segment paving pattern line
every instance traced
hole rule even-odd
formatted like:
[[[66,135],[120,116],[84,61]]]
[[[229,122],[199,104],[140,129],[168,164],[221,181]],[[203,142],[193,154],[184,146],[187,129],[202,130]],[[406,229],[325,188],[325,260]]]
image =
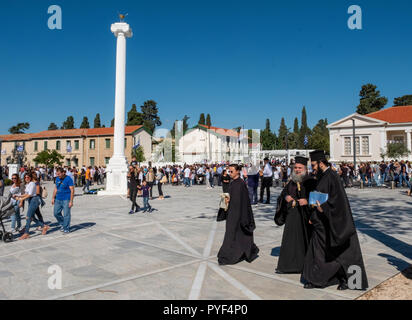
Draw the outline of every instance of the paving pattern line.
[[[285,278],[282,277],[275,274],[269,274],[262,272],[246,268],[240,266],[230,265],[225,266],[225,267],[233,269],[250,273],[257,275],[262,277],[269,278],[293,285],[302,288],[302,290],[309,290],[307,289],[303,289],[303,284],[300,283],[300,282]],[[326,292],[342,298],[351,299],[353,299],[353,297],[346,295],[338,293],[330,289],[324,288],[326,289],[319,289],[315,288],[313,289],[309,289],[312,290],[322,292]]]
[[[226,281],[239,290],[247,297],[252,300],[262,300],[262,298],[257,295],[237,280],[231,276],[215,264],[208,262],[208,267],[209,267],[219,275]]]
[[[45,300],[52,300],[61,299],[70,296],[79,294],[98,289],[118,284],[129,281],[134,280],[145,277],[168,271],[200,262],[201,260],[198,259],[172,266],[153,271],[142,274],[119,279],[104,283],[76,290],[66,293],[45,298]]]
[[[177,250],[167,248],[157,245],[149,243],[144,241],[131,239],[126,237],[121,236],[110,232],[103,232],[106,234],[125,240],[136,242],[136,243],[145,245],[149,246],[163,250],[175,253],[182,255],[192,257],[190,258],[202,259],[197,255],[189,254],[189,253]]]
[[[157,223],[157,224],[159,228],[173,239],[180,244],[190,252],[200,258],[201,257],[202,257],[200,253],[198,252],[193,248],[176,235],[169,230],[165,227],[159,223]]]
[[[204,282],[207,266],[207,262],[205,261],[200,264],[198,269],[194,280],[192,286],[189,296],[188,300],[198,300],[200,297],[202,287]],[[212,223],[212,228],[209,234],[209,236],[205,247],[203,253],[203,259],[207,259],[210,254],[212,247],[214,239],[217,226],[217,224],[216,220]]]
[[[207,267],[207,262],[205,261],[201,263],[200,263],[194,280],[192,286],[188,299],[189,300],[197,300],[200,298],[201,290],[203,285]]]

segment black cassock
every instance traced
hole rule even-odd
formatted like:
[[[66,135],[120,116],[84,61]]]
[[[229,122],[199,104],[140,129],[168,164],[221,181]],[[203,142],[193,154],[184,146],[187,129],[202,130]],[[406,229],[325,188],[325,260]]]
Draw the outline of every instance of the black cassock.
[[[323,212],[319,212],[316,208],[313,212],[310,218],[313,228],[311,241],[305,259],[303,274],[303,278],[307,281],[315,285],[323,287],[331,285],[338,284],[340,279],[351,277],[353,271],[347,269],[351,266],[358,266],[361,271],[361,289],[367,289],[368,283],[359,242],[349,202],[345,191],[339,177],[336,172],[329,168],[323,173],[318,181],[316,190],[320,192],[328,194],[328,201],[321,205]]]
[[[253,232],[255,228],[255,223],[246,185],[242,179],[238,178],[230,182],[229,188],[230,200],[227,214],[226,229],[223,243],[218,254],[218,260],[219,264],[235,264],[243,260],[251,262],[258,257],[259,248],[255,244],[253,238]]]
[[[283,190],[277,200],[277,207],[274,219],[275,223],[280,226],[285,225],[283,234],[278,263],[276,270],[283,273],[302,273],[304,261],[311,235],[311,226],[309,225],[310,211],[311,209],[307,206],[300,207],[297,200],[302,198],[309,199],[309,193],[315,189],[316,185],[316,181],[311,177],[307,177],[300,185],[300,192],[297,183],[290,181]],[[293,208],[293,202],[288,203],[284,198],[289,195],[296,200],[296,204]]]

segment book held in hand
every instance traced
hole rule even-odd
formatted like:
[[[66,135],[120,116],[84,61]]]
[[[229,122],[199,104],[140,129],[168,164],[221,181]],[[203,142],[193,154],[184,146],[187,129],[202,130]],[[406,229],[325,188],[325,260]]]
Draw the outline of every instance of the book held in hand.
[[[320,205],[321,204],[325,203],[328,199],[328,194],[319,192],[314,191],[316,192],[310,192],[309,197],[309,205],[311,205],[316,206],[318,204],[315,202],[319,201]]]

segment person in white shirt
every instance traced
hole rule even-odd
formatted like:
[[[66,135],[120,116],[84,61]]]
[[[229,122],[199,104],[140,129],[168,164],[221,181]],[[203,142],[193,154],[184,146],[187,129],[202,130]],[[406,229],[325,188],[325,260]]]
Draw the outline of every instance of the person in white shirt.
[[[261,186],[260,193],[260,198],[259,202],[263,204],[263,199],[264,191],[266,188],[267,198],[265,204],[270,204],[270,188],[272,185],[273,175],[273,171],[272,167],[269,162],[269,161],[268,157],[264,158],[264,166],[263,170]]]
[[[184,170],[184,183],[185,187],[190,187],[190,183],[189,179],[190,177],[191,171],[189,167],[186,167]]]

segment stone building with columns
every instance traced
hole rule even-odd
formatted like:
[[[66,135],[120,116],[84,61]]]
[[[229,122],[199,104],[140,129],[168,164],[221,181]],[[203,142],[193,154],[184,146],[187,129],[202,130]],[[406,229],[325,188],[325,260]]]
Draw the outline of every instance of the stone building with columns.
[[[411,135],[412,131],[412,106],[397,106],[388,108],[375,112],[364,115],[354,113],[329,125],[328,126],[330,137],[330,162],[337,162],[345,161],[349,162],[353,161],[353,120],[355,124],[355,133],[356,155],[357,161],[382,161],[381,155],[387,151],[387,144],[400,142],[405,144],[410,152],[412,149],[412,139]],[[412,160],[412,155],[404,156],[404,160]]]
[[[70,166],[77,166],[88,165],[106,166],[113,154],[114,137],[114,127],[107,128],[76,129],[62,130],[49,130],[36,133],[16,134],[4,135],[0,136],[1,146],[1,165],[7,164],[12,158],[13,150],[19,147],[23,150],[26,159],[25,164],[32,166],[36,166],[34,159],[38,153],[44,150],[57,150],[60,154],[64,156],[63,165]],[[124,144],[126,158],[130,162],[133,146],[140,144],[143,148],[146,161],[151,161],[152,145],[151,134],[142,125],[137,126],[125,126],[125,133]]]

